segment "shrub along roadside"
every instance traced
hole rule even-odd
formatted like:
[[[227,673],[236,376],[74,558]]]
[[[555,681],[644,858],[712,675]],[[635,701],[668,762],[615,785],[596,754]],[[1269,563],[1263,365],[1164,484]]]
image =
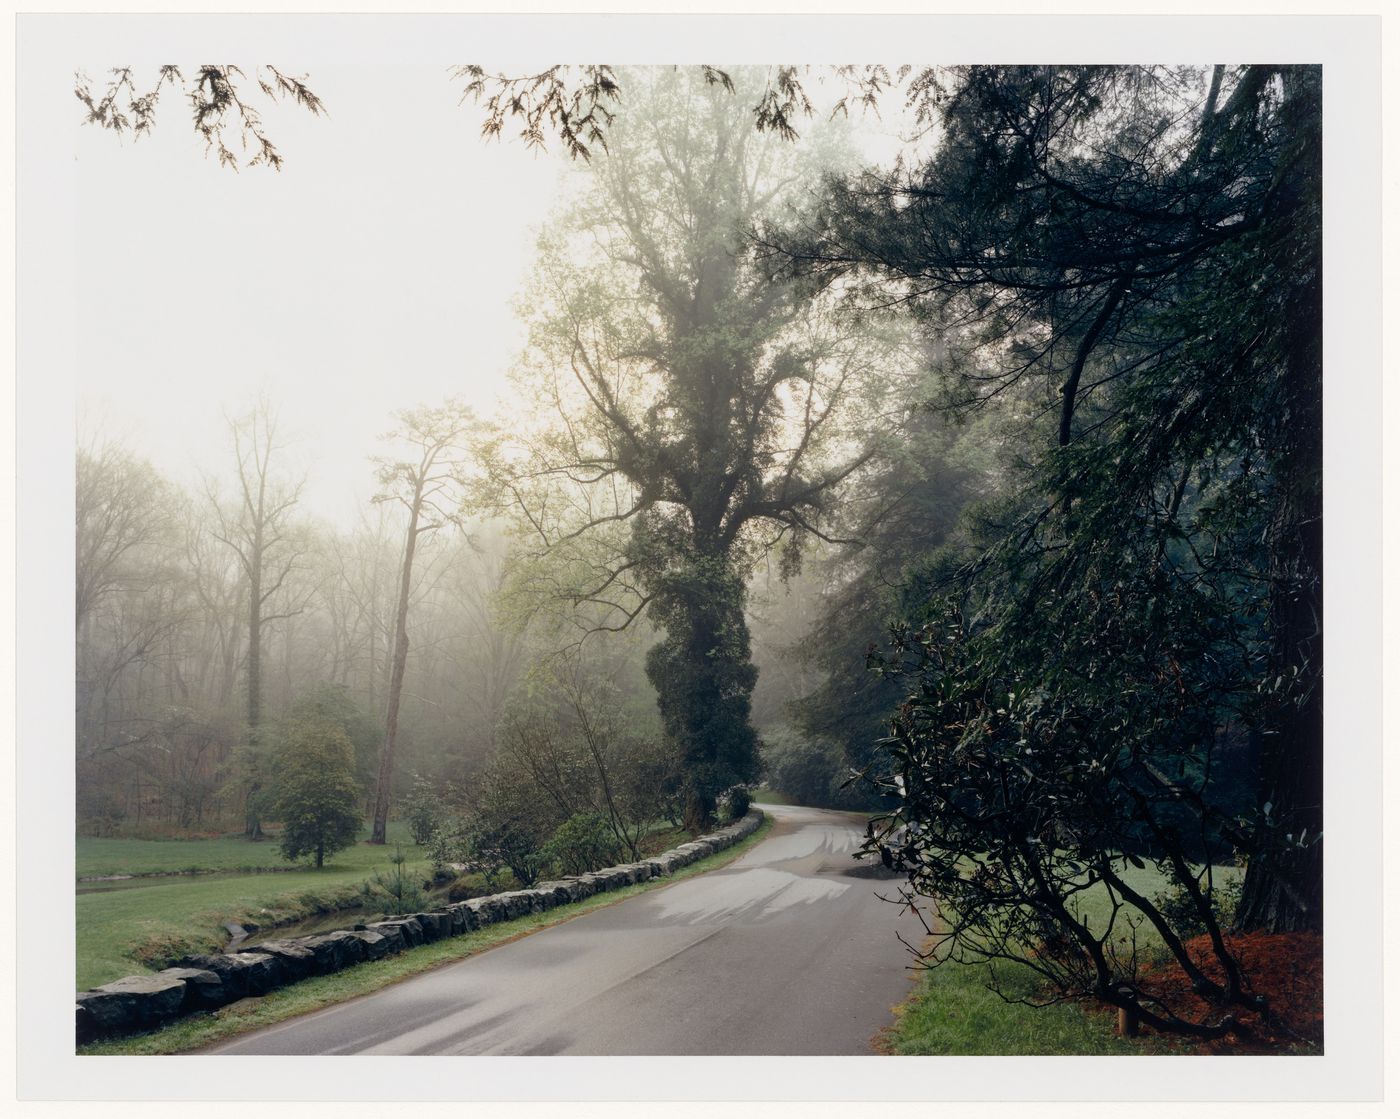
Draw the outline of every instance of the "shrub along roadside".
[[[916,974],[909,999],[894,1008],[896,1020],[875,1042],[878,1050],[891,1055],[973,1056],[992,1055],[1198,1055],[1211,1054],[1312,1055],[1322,1053],[1321,939],[1312,933],[1231,935],[1232,949],[1245,955],[1274,1012],[1269,1018],[1250,1018],[1248,1032],[1237,1038],[1204,1041],[1152,1033],[1127,1038],[1116,1033],[1117,1013],[1113,1008],[1091,1002],[1032,1007],[1006,1001],[988,987],[992,980],[988,963],[947,963]],[[995,985],[1010,998],[1045,998],[1033,975],[1020,969],[1005,969],[996,976]],[[1177,982],[1184,992],[1189,988],[1189,978],[1178,972]],[[1170,960],[1157,966],[1171,968]]]
[[[909,998],[895,1009],[896,1022],[880,1036],[878,1048],[895,1055],[1130,1055],[1201,1052],[1199,1047],[1186,1039],[1146,1034],[1131,1038],[1116,1036],[1117,1013],[1092,1000],[1034,1006],[1011,999],[1043,1004],[1053,996],[1036,974],[1018,963],[967,958],[942,960],[937,966],[917,971]],[[1168,880],[1151,864],[1123,871],[1135,889],[1165,905],[1174,904]],[[1104,930],[1112,916],[1112,902],[1105,889],[1096,885],[1078,898],[1080,917],[1096,932]],[[1143,966],[1169,966],[1171,959],[1150,927],[1135,930]],[[1238,892],[1242,872],[1236,867],[1214,867],[1212,877],[1225,909]],[[935,931],[946,932],[947,926],[935,917]],[[923,947],[932,951],[938,938],[932,936]]]
[[[1134,1037],[1119,1037],[1117,1011],[1092,999],[1035,1007],[1007,999],[1044,1003],[1051,995],[1032,972],[1009,961],[993,967],[987,962],[949,960],[915,973],[910,996],[895,1009],[896,1022],[879,1036],[876,1048],[893,1055],[1126,1055],[1226,1053],[1311,1054],[1322,1052],[1321,938],[1303,934],[1272,937],[1226,933],[1232,949],[1247,962],[1257,992],[1267,996],[1270,1013],[1250,1015],[1240,1037],[1207,1041],[1147,1032]],[[1144,973],[1188,993],[1191,982],[1147,930],[1140,930]],[[1228,915],[1239,893],[1242,871],[1232,867],[1216,867],[1213,876],[1221,910]],[[1164,880],[1149,866],[1135,873],[1134,885],[1162,905],[1178,904]],[[1083,898],[1084,919],[1101,928],[1108,915],[1108,900],[1101,891],[1089,891]],[[1208,935],[1201,935],[1186,944],[1209,971]]]
[[[187,1052],[375,991],[447,963],[458,961],[531,933],[647,891],[671,885],[677,881],[727,865],[764,838],[773,824],[767,815],[755,833],[724,850],[674,871],[671,875],[605,893],[543,913],[517,918],[329,975],[308,979],[258,998],[245,999],[210,1013],[187,1017],[153,1033],[79,1046],[78,1055],[143,1055]]]

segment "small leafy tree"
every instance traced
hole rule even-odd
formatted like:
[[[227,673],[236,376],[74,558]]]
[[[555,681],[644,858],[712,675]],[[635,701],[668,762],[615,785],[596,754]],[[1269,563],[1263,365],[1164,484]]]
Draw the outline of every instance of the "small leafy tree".
[[[313,704],[339,724],[351,741],[355,760],[356,783],[362,795],[373,787],[373,767],[380,741],[381,733],[375,722],[360,706],[345,685],[325,683],[312,690],[303,702]]]
[[[456,866],[472,864],[473,860],[469,822],[460,817],[444,812],[437,819],[425,844],[426,853],[436,877],[444,876]]]
[[[621,853],[615,836],[607,818],[597,813],[578,813],[571,817],[557,829],[541,852],[542,856],[561,873],[567,875],[579,875],[616,863]]]
[[[533,885],[548,860],[541,851],[556,827],[558,818],[552,814],[528,774],[499,759],[484,774],[477,788],[469,819],[469,846],[474,859],[482,865],[489,883],[500,868],[508,868],[522,886]]]
[[[435,831],[446,815],[442,799],[434,782],[420,775],[415,775],[405,806],[407,822],[416,845],[422,846],[430,842]]]
[[[280,847],[288,861],[314,854],[317,869],[323,867],[325,856],[350,846],[355,840],[360,823],[357,808],[358,795],[353,747],[343,728],[332,717],[314,707],[293,713],[283,730],[274,765],[278,790],[275,807],[284,824]]]

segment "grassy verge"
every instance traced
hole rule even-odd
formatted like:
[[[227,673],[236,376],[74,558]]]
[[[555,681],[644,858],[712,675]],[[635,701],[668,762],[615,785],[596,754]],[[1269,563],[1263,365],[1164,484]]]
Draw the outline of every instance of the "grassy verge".
[[[996,986],[1008,997],[1004,998],[988,988],[994,976],[988,964],[947,962],[921,973],[907,1002],[895,1008],[896,1022],[881,1036],[881,1049],[895,1055],[1136,1055],[1191,1052],[1190,1042],[1158,1035],[1125,1039],[1115,1034],[1116,1016],[1107,1009],[1080,1003],[1067,1003],[1038,1007],[1013,1000],[1034,1000],[1040,994],[1038,977],[1029,970],[1005,963],[995,971]],[[1107,890],[1101,886],[1079,895],[1079,912],[1091,929],[1103,929],[1110,917],[1111,905]],[[1120,872],[1134,889],[1150,898],[1167,886],[1167,879],[1151,865],[1144,868],[1123,867]],[[1138,943],[1149,959],[1162,944],[1154,929],[1145,923],[1137,932]],[[1242,874],[1235,868],[1215,868],[1219,881]]]
[[[991,975],[985,965],[946,963],[921,974],[912,997],[895,1009],[896,1023],[881,1036],[881,1050],[896,1055],[1142,1055],[1181,1051],[1168,1039],[1160,1037],[1121,1038],[1114,1033],[1115,1017],[1111,1013],[1070,1003],[1037,1008],[1008,1002],[987,988]],[[1018,972],[1008,966],[998,970],[999,987],[1011,998],[1028,998],[1036,993],[1036,977],[1028,971]]]
[[[151,1034],[96,1043],[78,1048],[79,1055],[144,1055],[186,1052],[363,995],[442,965],[460,960],[543,928],[555,925],[627,898],[727,865],[763,838],[773,825],[769,816],[752,836],[725,850],[681,869],[669,878],[642,883],[539,914],[525,917],[427,945],[378,961],[358,965],[336,974],[305,980],[260,998],[243,1000],[211,1013],[187,1017]]]

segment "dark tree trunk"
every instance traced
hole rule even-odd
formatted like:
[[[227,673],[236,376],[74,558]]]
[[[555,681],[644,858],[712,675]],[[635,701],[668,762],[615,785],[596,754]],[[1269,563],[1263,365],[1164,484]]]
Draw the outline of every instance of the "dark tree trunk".
[[[686,796],[682,824],[687,831],[693,834],[698,834],[707,830],[714,818],[716,805],[715,798],[695,789],[689,789]]]
[[[1277,190],[1278,211],[1270,217],[1277,230],[1279,255],[1290,263],[1294,286],[1283,306],[1280,327],[1286,348],[1282,363],[1284,383],[1272,443],[1275,514],[1271,528],[1270,675],[1279,694],[1265,712],[1260,743],[1260,805],[1269,807],[1260,850],[1252,853],[1235,922],[1239,927],[1277,932],[1322,929],[1323,732],[1322,711],[1322,307],[1320,215],[1305,212],[1320,205],[1321,108],[1317,77],[1302,69],[1284,74],[1285,108],[1296,144],[1290,165]],[[1298,243],[1294,229],[1317,230],[1319,235]]]
[[[657,595],[655,616],[666,633],[666,639],[647,653],[647,674],[657,693],[658,708],[667,737],[676,746],[686,779],[684,825],[691,830],[701,830],[713,820],[717,796],[732,785],[755,780],[759,768],[758,741],[750,721],[750,703],[758,672],[751,662],[749,633],[744,615],[745,590],[743,582],[724,555],[711,554],[668,576],[664,590]]]
[[[1270,621],[1273,632],[1272,679],[1284,681],[1282,695],[1268,709],[1260,745],[1260,804],[1269,806],[1262,850],[1252,855],[1235,924],[1240,927],[1278,932],[1322,929],[1323,735],[1322,630],[1322,501],[1320,467],[1321,377],[1320,356],[1320,282],[1314,278],[1293,322],[1301,325],[1290,332],[1291,413],[1286,419],[1298,433],[1288,457],[1278,464],[1279,500],[1271,575]]]

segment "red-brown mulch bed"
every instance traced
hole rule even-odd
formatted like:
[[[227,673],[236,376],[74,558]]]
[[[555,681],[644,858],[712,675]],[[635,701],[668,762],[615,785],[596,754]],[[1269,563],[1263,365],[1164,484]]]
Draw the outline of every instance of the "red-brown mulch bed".
[[[1231,1010],[1246,1029],[1242,1033],[1190,1046],[1194,1052],[1226,1054],[1321,1053],[1323,1040],[1322,939],[1318,933],[1246,933],[1225,935],[1226,944],[1239,962],[1252,992],[1268,997],[1268,1011],[1263,1013],[1242,1009]],[[1192,992],[1189,979],[1174,963],[1143,972],[1144,986],[1163,995],[1186,1016],[1199,1020],[1210,1011],[1210,1004]],[[1223,980],[1223,973],[1213,954],[1208,937],[1202,936],[1186,942],[1187,951],[1203,972],[1217,980]]]

